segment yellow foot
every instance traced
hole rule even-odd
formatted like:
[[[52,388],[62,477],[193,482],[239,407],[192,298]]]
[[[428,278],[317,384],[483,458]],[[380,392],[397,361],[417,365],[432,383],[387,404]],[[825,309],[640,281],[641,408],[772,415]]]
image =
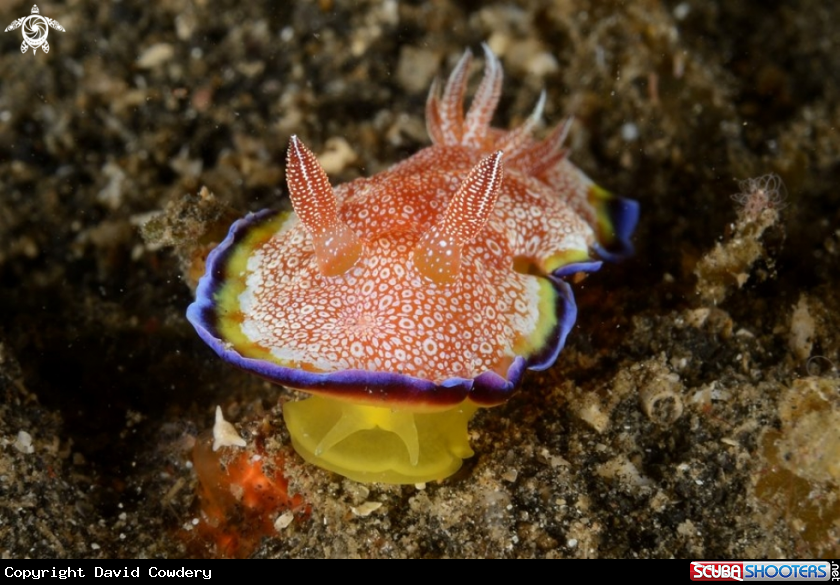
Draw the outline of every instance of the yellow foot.
[[[447,410],[424,412],[365,405],[316,396],[304,400],[284,404],[284,416],[295,450],[308,462],[360,482],[379,482],[397,484],[411,484],[443,479],[455,473],[460,467],[463,459],[473,455],[468,439],[467,424],[478,407],[469,402],[464,402]]]

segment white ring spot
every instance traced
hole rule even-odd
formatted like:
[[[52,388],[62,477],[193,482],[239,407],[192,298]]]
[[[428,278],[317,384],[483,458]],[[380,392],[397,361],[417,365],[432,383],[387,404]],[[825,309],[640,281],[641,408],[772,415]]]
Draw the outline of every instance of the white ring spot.
[[[362,343],[358,341],[353,341],[350,346],[350,352],[353,357],[360,358],[364,357],[364,347]]]
[[[380,298],[378,303],[378,307],[380,311],[384,311],[392,305],[394,301],[393,297],[390,295],[385,295]]]

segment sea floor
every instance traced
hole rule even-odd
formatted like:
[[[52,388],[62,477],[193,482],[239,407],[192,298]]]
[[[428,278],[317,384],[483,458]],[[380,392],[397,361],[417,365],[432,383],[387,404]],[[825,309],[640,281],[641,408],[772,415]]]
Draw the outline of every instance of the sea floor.
[[[48,31],[49,52],[20,51],[21,29],[0,34],[0,552],[4,558],[255,557],[554,557],[808,558],[840,556],[840,111],[840,3],[822,0],[788,2],[527,0],[522,2],[308,1],[280,3],[195,0],[100,2],[39,3],[40,12],[66,29]],[[448,480],[411,486],[363,485],[308,465],[291,450],[281,415],[283,403],[299,396],[223,364],[199,338],[184,316],[203,257],[236,217],[265,208],[288,208],[283,165],[289,136],[296,133],[322,158],[334,184],[381,171],[427,145],[423,105],[433,77],[447,75],[466,47],[478,54],[484,41],[500,56],[507,76],[495,124],[504,128],[524,120],[543,89],[547,92],[545,118],[550,126],[574,115],[568,156],[602,187],[641,202],[635,256],[574,285],[580,316],[555,367],[529,376],[510,402],[478,413],[469,428],[475,456]],[[206,445],[217,404],[250,442],[246,450],[214,456]],[[0,22],[29,16],[29,3],[0,0]],[[767,182],[743,183],[773,173],[787,186],[776,198]]]

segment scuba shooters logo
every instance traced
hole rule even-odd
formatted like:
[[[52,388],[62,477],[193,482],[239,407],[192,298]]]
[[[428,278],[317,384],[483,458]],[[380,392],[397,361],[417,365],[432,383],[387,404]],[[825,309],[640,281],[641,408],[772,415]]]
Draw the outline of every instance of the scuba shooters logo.
[[[833,578],[837,563],[825,561],[692,561],[690,567],[690,580],[695,581],[820,581],[839,580]]]
[[[30,15],[15,20],[6,28],[4,32],[8,32],[16,29],[22,27],[23,41],[20,48],[22,53],[26,53],[27,49],[31,47],[34,55],[40,47],[44,53],[48,53],[50,49],[47,39],[48,33],[50,27],[58,31],[64,32],[65,30],[57,21],[40,15],[37,5],[33,5]]]

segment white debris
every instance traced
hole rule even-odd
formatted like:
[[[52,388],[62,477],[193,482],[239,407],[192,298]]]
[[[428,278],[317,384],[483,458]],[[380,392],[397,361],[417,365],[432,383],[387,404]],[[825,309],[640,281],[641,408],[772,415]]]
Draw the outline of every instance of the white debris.
[[[235,427],[229,422],[225,420],[220,406],[216,406],[215,423],[213,429],[213,444],[212,449],[215,453],[219,448],[232,446],[241,447],[245,447],[247,443],[239,434]]]
[[[674,7],[673,14],[676,20],[681,21],[685,19],[691,11],[691,5],[687,2],[683,2]]]
[[[324,152],[317,157],[320,164],[329,176],[343,171],[354,162],[359,157],[348,141],[341,137],[332,137],[326,140]]]
[[[518,471],[513,468],[509,468],[501,476],[503,480],[511,483],[515,482],[518,476]]]
[[[32,438],[30,434],[22,430],[18,432],[15,442],[14,441],[13,446],[20,452],[26,454],[30,454],[34,452],[34,447],[32,444]]]
[[[367,501],[358,506],[352,507],[351,508],[352,513],[357,516],[361,517],[365,517],[369,515],[378,509],[382,506],[382,502]]]
[[[174,47],[170,44],[166,43],[158,43],[147,48],[143,52],[138,58],[136,62],[137,66],[142,69],[152,69],[164,63],[172,58],[175,53]]]
[[[103,176],[107,177],[108,183],[97,193],[97,201],[107,206],[112,210],[116,210],[121,208],[123,204],[123,196],[126,179],[126,175],[119,165],[109,160],[101,169]]]
[[[287,511],[282,514],[275,520],[274,525],[275,530],[279,532],[287,527],[291,524],[294,519],[294,515],[291,511]]]
[[[622,125],[620,130],[622,138],[625,142],[633,142],[639,139],[640,133],[639,129],[637,125],[631,122],[627,122]]]
[[[816,329],[816,322],[810,313],[808,300],[806,295],[802,294],[794,310],[791,320],[791,328],[789,336],[789,346],[798,360],[802,361],[807,360],[811,353],[813,348]]]

